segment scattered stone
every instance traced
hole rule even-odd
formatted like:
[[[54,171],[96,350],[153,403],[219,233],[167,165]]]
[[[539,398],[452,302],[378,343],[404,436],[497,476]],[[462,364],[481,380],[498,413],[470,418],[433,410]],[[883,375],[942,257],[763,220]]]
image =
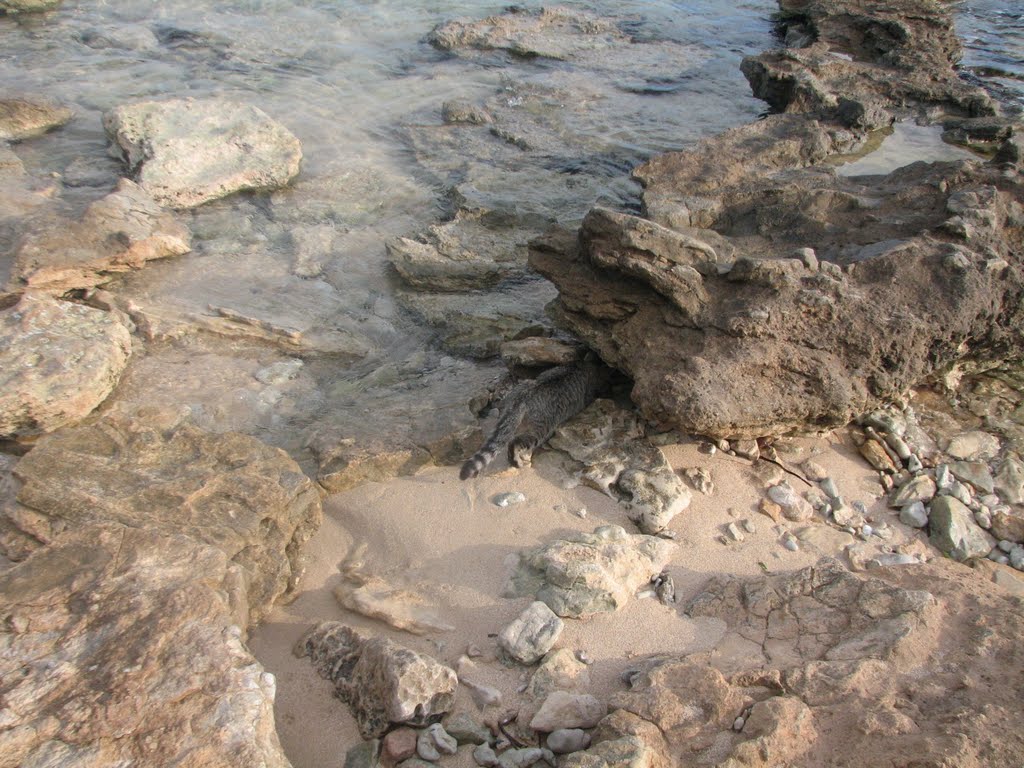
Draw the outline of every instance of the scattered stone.
[[[567,754],[586,749],[591,745],[591,735],[584,730],[577,728],[568,729],[564,728],[552,731],[547,738],[547,746],[554,754]]]
[[[295,649],[300,655],[309,656],[317,673],[333,683],[338,697],[349,704],[363,738],[375,738],[384,734],[392,722],[420,726],[448,711],[453,703],[458,680],[454,671],[428,656],[403,647],[385,638],[369,638],[338,622],[322,622],[311,629]]]
[[[982,528],[986,530],[990,530],[992,526],[992,518],[990,510],[986,506],[981,506],[980,508],[974,511],[975,522]]]
[[[865,522],[864,515],[856,505],[848,505],[844,503],[838,502],[832,506],[832,516],[835,523],[841,527],[851,529],[857,529],[862,527]]]
[[[506,627],[499,635],[498,642],[509,656],[523,664],[533,664],[546,654],[553,646],[564,628],[564,623],[545,603],[538,600],[534,602],[523,611],[518,618]]]
[[[922,471],[923,465],[920,459],[916,454],[912,454],[906,462],[906,467],[909,472],[916,473]]]
[[[820,482],[825,480],[828,476],[827,471],[818,463],[811,459],[806,459],[801,465],[805,475],[811,482]]]
[[[858,450],[865,459],[872,467],[881,472],[891,473],[895,473],[897,468],[885,448],[882,444],[873,439],[868,439],[858,446]]]
[[[391,765],[400,762],[416,754],[418,732],[410,727],[401,727],[389,732],[382,740],[382,755]]]
[[[726,527],[726,533],[731,540],[735,542],[741,542],[745,540],[745,537],[734,522],[730,522]]]
[[[813,509],[810,503],[799,495],[786,481],[768,489],[768,494],[770,499],[780,506],[783,516],[792,521],[801,522],[808,520],[813,516]]]
[[[765,498],[760,500],[759,507],[759,512],[765,515],[778,524],[782,518],[782,507],[769,499]]]
[[[961,433],[952,438],[946,448],[946,453],[956,459],[972,462],[991,459],[998,455],[1000,448],[1000,441],[996,436],[979,430],[974,430]]]
[[[1008,511],[1000,510],[992,514],[991,519],[991,528],[993,535],[1000,539],[1012,542],[1024,542],[1024,515],[1020,515],[1014,514]]]
[[[974,462],[956,461],[949,466],[950,470],[955,477],[964,483],[968,483],[980,493],[985,494],[992,493],[994,489],[994,480],[987,464],[982,462]]]
[[[54,227],[38,235],[27,235],[17,251],[11,284],[60,295],[73,290],[92,288],[106,283],[123,273],[139,269],[151,261],[185,254],[191,250],[191,235],[188,229],[138,185],[123,178],[112,193],[89,205],[81,219]]]
[[[232,433],[214,434],[180,421],[180,413],[172,413],[168,423],[155,413],[149,421],[112,415],[84,426],[67,428],[40,439],[15,469],[23,484],[18,495],[19,503],[37,513],[31,534],[44,543],[52,540],[60,530],[106,521],[169,533],[184,533],[220,549],[239,567],[247,585],[249,615],[239,620],[242,626],[262,620],[276,601],[294,590],[303,571],[301,548],[319,527],[322,515],[319,492],[288,454],[246,435]]]
[[[560,616],[577,618],[595,613],[616,610],[624,605],[641,585],[649,583],[652,576],[663,571],[675,544],[662,538],[628,533],[619,526],[601,526],[592,533],[582,533],[544,545],[520,554],[518,568],[506,588],[506,596],[520,596],[534,595]]]
[[[526,768],[542,760],[548,763],[553,768],[555,763],[553,754],[549,750],[536,747],[528,747],[505,750],[498,758],[498,765],[502,768]]]
[[[831,499],[836,500],[841,498],[839,491],[833,478],[829,477],[824,477],[819,483],[820,489]]]
[[[41,135],[70,121],[74,113],[68,108],[44,102],[24,99],[0,99],[0,141],[20,141]],[[10,12],[11,0],[1,0],[0,10]],[[47,4],[44,0],[32,0],[39,5],[56,5],[55,1]]]
[[[655,594],[661,603],[665,605],[669,605],[674,603],[676,598],[675,586],[673,578],[667,571],[664,571],[657,576],[652,578],[652,583],[655,589]]]
[[[436,762],[440,759],[442,754],[447,755],[452,755],[456,753],[458,745],[455,739],[447,733],[441,724],[435,722],[419,733],[416,745],[416,751],[420,758],[429,762]]]
[[[922,501],[914,501],[902,507],[899,513],[899,518],[902,523],[915,528],[924,528],[928,523],[928,513],[927,509]]]
[[[781,540],[782,544],[787,550],[795,552],[799,550],[799,545],[795,536],[787,530],[782,536]]]
[[[490,731],[467,714],[463,713],[449,715],[444,722],[444,730],[457,741],[459,745],[468,744],[484,744],[489,743],[491,736]]]
[[[1005,459],[1000,466],[994,482],[994,488],[1002,499],[1011,504],[1024,504],[1024,463],[1012,456]]]
[[[1017,570],[1024,570],[1024,546],[1020,545],[1017,545],[1012,548],[1008,554],[1010,565]]]
[[[913,478],[908,482],[898,488],[896,492],[889,501],[890,507],[901,508],[914,502],[928,503],[934,498],[937,491],[936,481],[927,475],[920,475]]]
[[[481,768],[493,768],[498,765],[498,758],[492,747],[487,744],[481,744],[473,749],[473,758],[477,765],[481,766]]]
[[[343,768],[376,768],[380,764],[379,759],[381,755],[381,744],[380,740],[374,739],[373,740],[363,741],[349,749],[346,753]]]
[[[299,142],[289,131],[255,107],[219,98],[183,99],[138,102],[118,107],[104,114],[103,125],[108,135],[122,153],[122,158],[143,188],[162,204],[175,209],[185,209],[244,190],[268,190],[286,186],[298,173],[302,155]]]
[[[710,469],[702,468],[688,468],[683,471],[683,475],[692,488],[705,495],[712,495],[714,492],[714,485]]]
[[[881,553],[867,561],[867,569],[905,565],[919,564],[920,562],[917,558],[911,555],[899,553]]]
[[[492,498],[492,503],[499,507],[506,507],[523,503],[527,500],[524,494],[520,492],[507,492],[499,494]]]
[[[554,691],[545,698],[540,709],[530,722],[530,727],[534,730],[548,732],[564,729],[581,728],[593,728],[607,712],[605,704],[590,694],[577,694],[564,691]]]
[[[740,524],[746,532],[751,534],[756,533],[756,528],[754,524],[748,519],[743,519]]]
[[[12,438],[49,432],[82,419],[95,409],[115,387],[131,353],[131,339],[128,329],[115,314],[39,295],[26,294],[15,303],[0,310],[0,437]]]
[[[941,551],[960,561],[986,556],[996,544],[995,539],[977,525],[970,510],[958,500],[950,496],[938,496],[931,502],[929,516],[930,541]]]
[[[730,446],[737,456],[753,461],[759,460],[761,453],[757,441],[750,439],[738,439],[730,441]]]

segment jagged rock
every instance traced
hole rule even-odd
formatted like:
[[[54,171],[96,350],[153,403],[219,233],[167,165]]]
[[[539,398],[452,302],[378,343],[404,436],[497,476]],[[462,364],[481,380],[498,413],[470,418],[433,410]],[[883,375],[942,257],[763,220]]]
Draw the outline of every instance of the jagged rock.
[[[946,448],[946,453],[957,459],[961,459],[966,462],[990,459],[997,455],[1000,449],[1000,441],[996,436],[979,430],[972,430],[953,436]]]
[[[240,569],[246,580],[251,622],[259,621],[279,598],[294,589],[301,574],[300,548],[320,526],[321,506],[318,492],[296,463],[281,450],[239,433],[212,434],[188,424],[146,423],[125,417],[110,416],[86,426],[68,428],[42,438],[14,469],[22,484],[17,501],[33,513],[33,526],[25,532],[46,544],[62,530],[110,520],[129,527],[186,534],[222,550]]]
[[[595,613],[613,611],[623,606],[641,586],[663,570],[675,544],[660,538],[637,534],[631,535],[617,525],[598,527],[593,533],[581,533],[566,539],[558,540],[520,554],[518,568],[506,588],[506,594],[513,596],[534,595],[549,606],[559,616],[577,618]]]
[[[567,756],[560,761],[562,768],[630,768],[643,766],[645,768],[660,768],[672,765],[671,760],[656,750],[645,740],[637,736],[624,736],[617,739],[603,741],[582,752],[577,752]]]
[[[729,768],[737,768],[741,766],[798,763],[808,751],[818,736],[811,708],[795,696],[777,696],[754,704],[742,730],[744,735],[751,739],[737,746],[729,760],[723,764]]]
[[[995,481],[995,489],[1002,499],[1011,504],[1024,504],[1024,463],[1013,457],[1007,457],[1000,466]]]
[[[534,367],[569,364],[581,358],[583,351],[580,345],[545,336],[531,336],[521,339],[515,339],[502,343],[500,347],[500,353],[503,359],[507,364]]]
[[[519,617],[501,631],[497,641],[509,656],[523,664],[533,664],[546,654],[557,641],[564,627],[564,623],[544,602],[535,601],[522,612]]]
[[[19,141],[43,134],[70,121],[73,115],[71,109],[40,101],[13,98],[15,99],[0,99],[0,141]],[[56,2],[40,0],[34,2],[14,3],[10,0],[0,0],[0,12],[12,12],[12,6],[22,5],[24,10],[42,10],[46,5],[55,6]],[[39,8],[24,8],[33,5]]]
[[[599,399],[577,416],[559,427],[548,443],[551,447],[564,452],[581,465],[579,476],[583,482],[618,499],[626,505],[628,517],[646,534],[655,534],[665,529],[673,517],[687,508],[691,500],[691,492],[671,468],[660,449],[642,437],[643,430],[635,414],[620,407],[610,400]]]
[[[375,738],[384,734],[392,722],[421,726],[450,710],[458,682],[455,671],[428,656],[412,651],[384,638],[369,638],[338,622],[323,622],[315,627],[301,640],[296,652],[310,657],[316,671],[334,684],[337,695],[348,704],[354,715],[363,738]]]
[[[459,745],[468,744],[484,744],[489,743],[491,736],[490,731],[484,726],[478,723],[475,719],[464,713],[449,715],[444,722],[445,732],[455,738]]]
[[[971,510],[958,500],[950,496],[939,496],[934,499],[929,508],[930,540],[938,549],[959,561],[986,556],[997,543],[986,531],[976,524]]]
[[[591,745],[591,735],[580,728],[562,728],[549,733],[546,742],[548,748],[555,754],[566,754],[583,750]]]
[[[456,753],[458,745],[455,739],[445,731],[444,727],[439,723],[433,723],[418,734],[417,741],[417,753],[421,758],[430,762],[437,762],[442,755],[452,755]]]
[[[531,721],[549,694],[557,690],[572,692],[583,690],[589,686],[590,678],[588,667],[576,657],[570,649],[562,648],[551,652],[545,657],[532,676],[526,690],[517,718],[518,725],[527,730]]]
[[[530,721],[530,728],[536,731],[547,732],[569,728],[590,728],[596,725],[607,713],[606,705],[594,696],[587,694],[579,694],[556,690],[549,694],[544,700],[540,708]]]
[[[273,723],[274,680],[245,649],[237,621],[246,611],[244,576],[221,550],[180,534],[106,524],[85,526],[68,532],[0,576],[0,616],[5,617],[0,672],[3,683],[4,723],[0,733],[0,763],[6,766],[52,765],[101,766],[126,765],[201,765],[215,768],[245,765],[288,768]]]
[[[183,99],[138,102],[117,107],[103,115],[103,125],[131,172],[135,174],[141,186],[161,204],[177,209],[191,208],[239,191],[274,189],[288,184],[298,173],[302,154],[298,139],[258,108],[224,99],[209,98],[201,100]]]
[[[417,593],[392,586],[379,578],[370,577],[360,583],[343,582],[334,588],[333,594],[342,607],[368,617],[380,620],[396,628],[418,635],[434,632],[452,631],[454,627],[444,622],[429,605],[425,605],[422,597]]]
[[[992,493],[994,489],[994,480],[987,464],[980,462],[957,461],[950,464],[950,470],[956,478],[963,482],[968,483],[980,493]]]
[[[108,282],[121,273],[140,268],[152,260],[181,255],[190,251],[190,231],[154,201],[147,192],[130,180],[122,179],[114,192],[89,206],[80,221],[53,227],[40,235],[28,236],[17,251],[12,284],[59,295],[71,290],[94,287]]]
[[[131,353],[131,339],[128,329],[117,315],[70,302],[60,301],[42,295],[26,294],[0,310],[0,438],[45,433],[80,420],[94,410],[115,387]]]
[[[1017,514],[1007,511],[997,511],[992,514],[992,520],[991,531],[994,536],[1001,540],[1007,540],[1013,542],[1024,542],[1024,515]]]
[[[930,475],[919,475],[912,478],[906,483],[898,488],[889,501],[890,506],[896,508],[917,502],[926,503],[930,502],[935,496],[937,489],[935,480]]]
[[[387,763],[393,765],[414,756],[416,752],[418,736],[418,731],[408,727],[401,727],[390,731],[381,741],[381,754]]]

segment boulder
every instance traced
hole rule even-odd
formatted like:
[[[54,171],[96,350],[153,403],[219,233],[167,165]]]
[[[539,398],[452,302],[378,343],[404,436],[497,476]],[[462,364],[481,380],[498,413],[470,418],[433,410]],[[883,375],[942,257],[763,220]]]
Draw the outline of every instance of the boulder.
[[[180,534],[105,524],[84,526],[69,532],[0,575],[0,615],[3,619],[0,677],[3,681],[4,721],[0,733],[0,765],[7,767],[37,765],[71,765],[93,768],[117,765],[198,765],[227,768],[242,765],[289,768],[274,727],[275,681],[246,650],[237,616],[245,613],[244,577],[223,551]]]
[[[458,682],[455,671],[426,655],[415,652],[384,638],[369,638],[338,622],[323,622],[311,629],[297,647],[297,653],[309,657],[318,673],[333,683],[338,697],[347,703],[352,711],[364,739],[378,738],[384,734],[392,723],[422,726],[444,714],[452,707]]]
[[[40,439],[14,470],[22,485],[16,500],[32,514],[14,521],[42,543],[53,541],[59,531],[101,522],[114,522],[132,528],[184,534],[220,549],[239,569],[246,582],[250,616],[241,625],[261,620],[279,598],[294,590],[302,571],[300,548],[320,526],[321,506],[317,489],[288,455],[251,437],[235,433],[213,434],[188,424],[148,423],[124,417],[111,416],[85,426],[67,429]]]
[[[138,102],[117,107],[103,115],[103,125],[117,151],[143,188],[161,204],[176,209],[187,209],[244,190],[271,190],[287,185],[298,173],[302,155],[299,140],[285,128],[256,107],[219,98],[183,99]]]
[[[122,273],[141,268],[147,261],[185,254],[191,250],[189,229],[153,200],[147,192],[130,180],[122,179],[114,192],[89,206],[80,221],[60,223],[41,234],[26,237],[17,251],[12,282],[17,287],[23,286],[59,295],[71,290],[89,288],[104,284]]]
[[[103,402],[116,385],[131,353],[131,335],[118,315],[71,302],[61,301],[42,295],[7,296],[15,301],[0,309],[0,437],[10,438],[46,433],[81,420]]]
[[[959,561],[986,556],[995,547],[996,541],[976,523],[972,511],[964,504],[952,496],[939,496],[934,499],[929,508],[929,518],[930,540],[935,547]]]
[[[595,613],[614,611],[626,604],[640,586],[650,583],[651,577],[662,572],[676,544],[660,538],[639,534],[630,535],[619,526],[610,525],[597,528],[593,533],[582,533],[544,545],[520,554],[518,568],[506,588],[506,595],[518,597],[532,595],[544,602],[559,616],[577,618]]]
[[[18,141],[41,135],[70,121],[74,113],[68,108],[41,101],[15,98],[0,99],[0,141]],[[47,5],[54,6],[58,3],[38,0],[34,3],[38,8],[22,8],[22,10],[44,10]],[[20,4],[9,0],[0,0],[0,11],[12,12],[11,6]],[[32,6],[32,2],[24,2],[21,6]]]

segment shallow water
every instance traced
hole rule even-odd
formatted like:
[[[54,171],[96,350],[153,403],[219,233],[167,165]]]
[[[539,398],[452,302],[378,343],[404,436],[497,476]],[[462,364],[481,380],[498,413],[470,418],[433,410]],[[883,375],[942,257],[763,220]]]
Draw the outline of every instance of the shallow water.
[[[964,53],[961,64],[964,69],[993,92],[1009,113],[1024,113],[1024,5],[1003,0],[962,0],[954,4],[957,13],[955,17],[957,31],[963,41]]]

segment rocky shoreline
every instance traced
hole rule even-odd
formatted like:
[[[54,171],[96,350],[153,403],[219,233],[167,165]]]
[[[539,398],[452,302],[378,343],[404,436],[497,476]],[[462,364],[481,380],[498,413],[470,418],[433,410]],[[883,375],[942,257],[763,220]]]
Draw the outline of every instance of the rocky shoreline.
[[[0,304],[0,766],[290,765],[275,726],[278,681],[246,646],[263,628],[306,622],[293,660],[339,698],[329,716],[354,723],[358,734],[334,763],[359,766],[591,766],[1011,764],[1020,757],[1024,611],[1024,385],[1017,372],[1024,348],[1024,132],[990,97],[957,76],[958,43],[946,8],[916,0],[884,6],[852,0],[780,0],[783,48],[745,59],[743,73],[774,114],[637,167],[643,210],[573,209],[571,175],[554,172],[542,181],[581,224],[553,229],[545,210],[500,205],[501,188],[461,183],[450,221],[387,243],[399,302],[437,328],[447,350],[472,357],[503,356],[512,371],[575,358],[582,342],[631,379],[629,398],[602,399],[559,429],[529,472],[496,474],[457,489],[449,468],[425,476],[403,526],[440,503],[432,533],[461,543],[457,524],[489,538],[487,515],[504,509],[498,552],[438,548],[393,555],[392,521],[359,540],[358,514],[336,512],[373,483],[462,459],[481,439],[469,409],[428,437],[396,446],[343,437],[330,424],[308,441],[315,469],[249,435],[202,427],[186,406],[118,400],[154,341],[193,332],[296,356],[252,368],[260,389],[249,406],[272,413],[304,365],[368,357],[372,344],[358,327],[276,324],[221,306],[200,317],[148,304],[148,290],[119,282],[190,252],[193,235],[180,213],[238,193],[287,190],[303,156],[296,136],[260,109],[229,99],[138,101],[106,112],[103,124],[127,177],[75,217],[17,240]],[[491,18],[443,24],[427,40],[453,57],[512,56],[571,62],[631,93],[654,87],[666,60],[683,70],[696,52],[674,43],[631,39],[620,24],[568,9],[510,10]],[[524,88],[482,102],[446,102],[443,125],[410,131],[440,177],[460,163],[459,142],[500,139],[499,152],[568,157],[580,150],[549,117],[524,122],[522,104],[544,105],[551,95]],[[835,165],[899,121],[920,121],[983,157],[908,164],[884,174],[842,175]],[[67,124],[72,111],[40,100],[0,101],[0,141],[21,142]],[[11,146],[0,144],[0,218],[52,216]],[[329,551],[330,590],[303,582],[325,505],[352,530],[347,554]],[[602,624],[629,613],[633,627],[704,628],[686,653],[668,638],[609,635],[616,649],[594,663]],[[295,234],[294,280],[320,275],[318,233]],[[819,441],[833,439],[859,468],[858,485],[829,471]],[[334,606],[309,622],[304,600],[320,590]],[[449,578],[435,592],[415,583],[416,568]],[[10,1],[0,13],[38,12],[56,3]],[[560,501],[524,520],[542,487]],[[690,568],[713,547],[716,568]],[[698,541],[693,509],[708,514]],[[956,391],[953,406],[929,387]],[[789,436],[825,432],[816,444]]]

